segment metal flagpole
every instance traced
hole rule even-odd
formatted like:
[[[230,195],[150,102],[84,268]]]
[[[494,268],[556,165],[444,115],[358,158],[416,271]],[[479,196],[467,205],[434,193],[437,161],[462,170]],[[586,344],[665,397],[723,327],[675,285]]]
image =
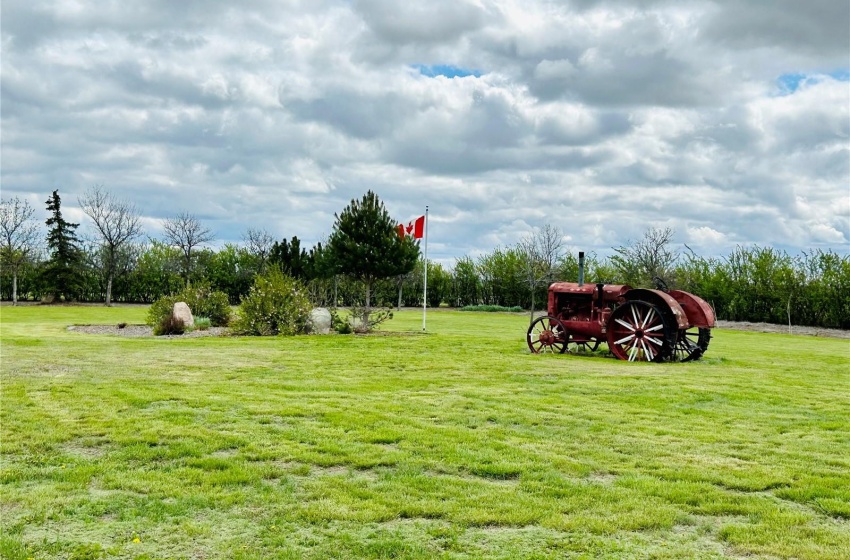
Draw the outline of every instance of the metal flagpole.
[[[425,238],[424,261],[424,282],[423,305],[423,332],[427,331],[426,330],[427,297],[428,258],[428,227],[429,223],[428,212],[428,206],[426,206],[425,219]]]

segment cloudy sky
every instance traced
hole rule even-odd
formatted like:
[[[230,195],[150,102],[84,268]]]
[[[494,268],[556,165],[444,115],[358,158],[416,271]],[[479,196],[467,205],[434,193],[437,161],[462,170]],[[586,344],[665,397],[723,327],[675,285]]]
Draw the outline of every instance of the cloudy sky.
[[[47,194],[58,187],[67,218],[85,222],[76,198],[96,183],[139,206],[149,236],[159,237],[161,220],[183,211],[193,213],[215,232],[219,243],[238,241],[248,227],[266,228],[277,238],[297,235],[309,245],[330,233],[336,211],[372,188],[394,216],[406,222],[431,207],[429,255],[447,263],[512,243],[545,222],[561,227],[570,247],[604,254],[653,227],[674,227],[677,240],[705,255],[723,255],[737,245],[756,244],[787,249],[829,248],[847,254],[850,235],[850,5],[846,0],[674,0],[422,0],[249,0],[241,3],[209,0],[2,0],[2,197],[24,196],[44,219]]]

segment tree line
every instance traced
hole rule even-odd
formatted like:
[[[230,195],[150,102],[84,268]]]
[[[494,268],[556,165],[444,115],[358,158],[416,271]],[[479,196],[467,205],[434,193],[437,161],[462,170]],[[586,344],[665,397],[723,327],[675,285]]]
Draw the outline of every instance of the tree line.
[[[47,298],[93,302],[150,303],[197,283],[225,293],[233,306],[248,294],[257,275],[274,266],[304,283],[314,306],[422,306],[424,264],[414,241],[395,239],[395,224],[374,192],[352,202],[338,215],[329,239],[307,248],[297,236],[277,240],[265,230],[247,229],[240,242],[212,250],[213,233],[196,217],[185,212],[164,221],[161,239],[144,238],[137,208],[99,187],[92,187],[78,202],[92,223],[93,236],[83,238],[77,232],[78,225],[63,220],[58,190],[46,202],[48,235],[42,239],[31,206],[17,198],[2,201],[0,212],[0,263],[0,296],[5,300],[40,300]],[[691,291],[711,303],[720,319],[844,328],[850,328],[850,257],[820,248],[795,255],[771,247],[739,246],[724,257],[702,257],[686,246],[677,249],[672,228],[650,229],[641,238],[613,248],[611,256],[588,255],[585,264],[586,281],[654,287],[659,277],[672,289]],[[428,305],[460,307],[472,305],[520,306],[531,311],[545,309],[548,285],[554,281],[577,281],[578,255],[565,249],[561,230],[545,224],[513,246],[498,247],[478,257],[458,257],[450,268],[428,261]],[[373,262],[374,249],[361,245],[368,239],[382,239],[384,259]]]

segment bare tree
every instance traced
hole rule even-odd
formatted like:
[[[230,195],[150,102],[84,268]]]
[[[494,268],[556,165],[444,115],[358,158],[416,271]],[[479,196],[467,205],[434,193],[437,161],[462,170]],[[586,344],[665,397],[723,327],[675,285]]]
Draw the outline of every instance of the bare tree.
[[[192,252],[195,247],[213,240],[213,235],[211,231],[200,223],[193,215],[183,212],[174,218],[166,219],[163,224],[166,242],[180,249],[183,253],[182,264],[183,273],[187,288],[190,284],[190,276],[192,264]]]
[[[617,269],[627,283],[637,286],[648,286],[652,285],[654,278],[664,278],[671,273],[675,264],[679,257],[678,253],[670,248],[670,244],[674,235],[674,230],[668,227],[663,229],[651,228],[647,230],[639,241],[630,242],[624,246],[614,248],[615,254],[610,258]]]
[[[521,239],[518,245],[518,249],[522,257],[524,277],[529,286],[531,293],[531,309],[530,324],[534,321],[535,302],[534,297],[536,288],[542,285],[548,286],[555,278],[558,267],[564,256],[563,241],[563,232],[558,228],[549,224],[545,224],[534,232],[527,235]]]
[[[267,231],[263,229],[254,228],[250,228],[243,234],[242,238],[246,245],[250,253],[258,257],[259,261],[259,267],[258,272],[263,273],[270,254],[274,240],[273,236]]]
[[[112,285],[118,266],[119,255],[125,248],[129,244],[142,233],[141,223],[139,213],[134,205],[127,201],[117,199],[100,185],[95,185],[87,191],[78,201],[85,214],[94,222],[102,248],[102,262],[107,280],[105,306],[111,306]]]
[[[31,257],[37,246],[38,231],[37,224],[33,219],[34,210],[26,200],[22,200],[16,197],[3,201],[0,205],[0,234],[2,234],[2,246],[0,246],[0,262],[12,271],[13,281],[12,297],[13,305],[17,305],[17,283],[18,273],[22,265]]]

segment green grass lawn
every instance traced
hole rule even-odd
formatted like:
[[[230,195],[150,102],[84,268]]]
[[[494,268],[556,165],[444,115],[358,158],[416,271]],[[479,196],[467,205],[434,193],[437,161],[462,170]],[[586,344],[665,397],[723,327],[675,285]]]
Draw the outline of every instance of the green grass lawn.
[[[850,559],[850,342],[839,340],[717,330],[705,359],[682,364],[625,363],[604,356],[531,356],[524,345],[527,316],[465,312],[430,312],[428,335],[419,334],[421,313],[401,312],[385,328],[400,335],[258,338],[135,339],[68,332],[67,324],[142,323],[146,308],[48,307],[2,307],[2,535],[0,557],[9,559],[98,558],[759,558]]]

